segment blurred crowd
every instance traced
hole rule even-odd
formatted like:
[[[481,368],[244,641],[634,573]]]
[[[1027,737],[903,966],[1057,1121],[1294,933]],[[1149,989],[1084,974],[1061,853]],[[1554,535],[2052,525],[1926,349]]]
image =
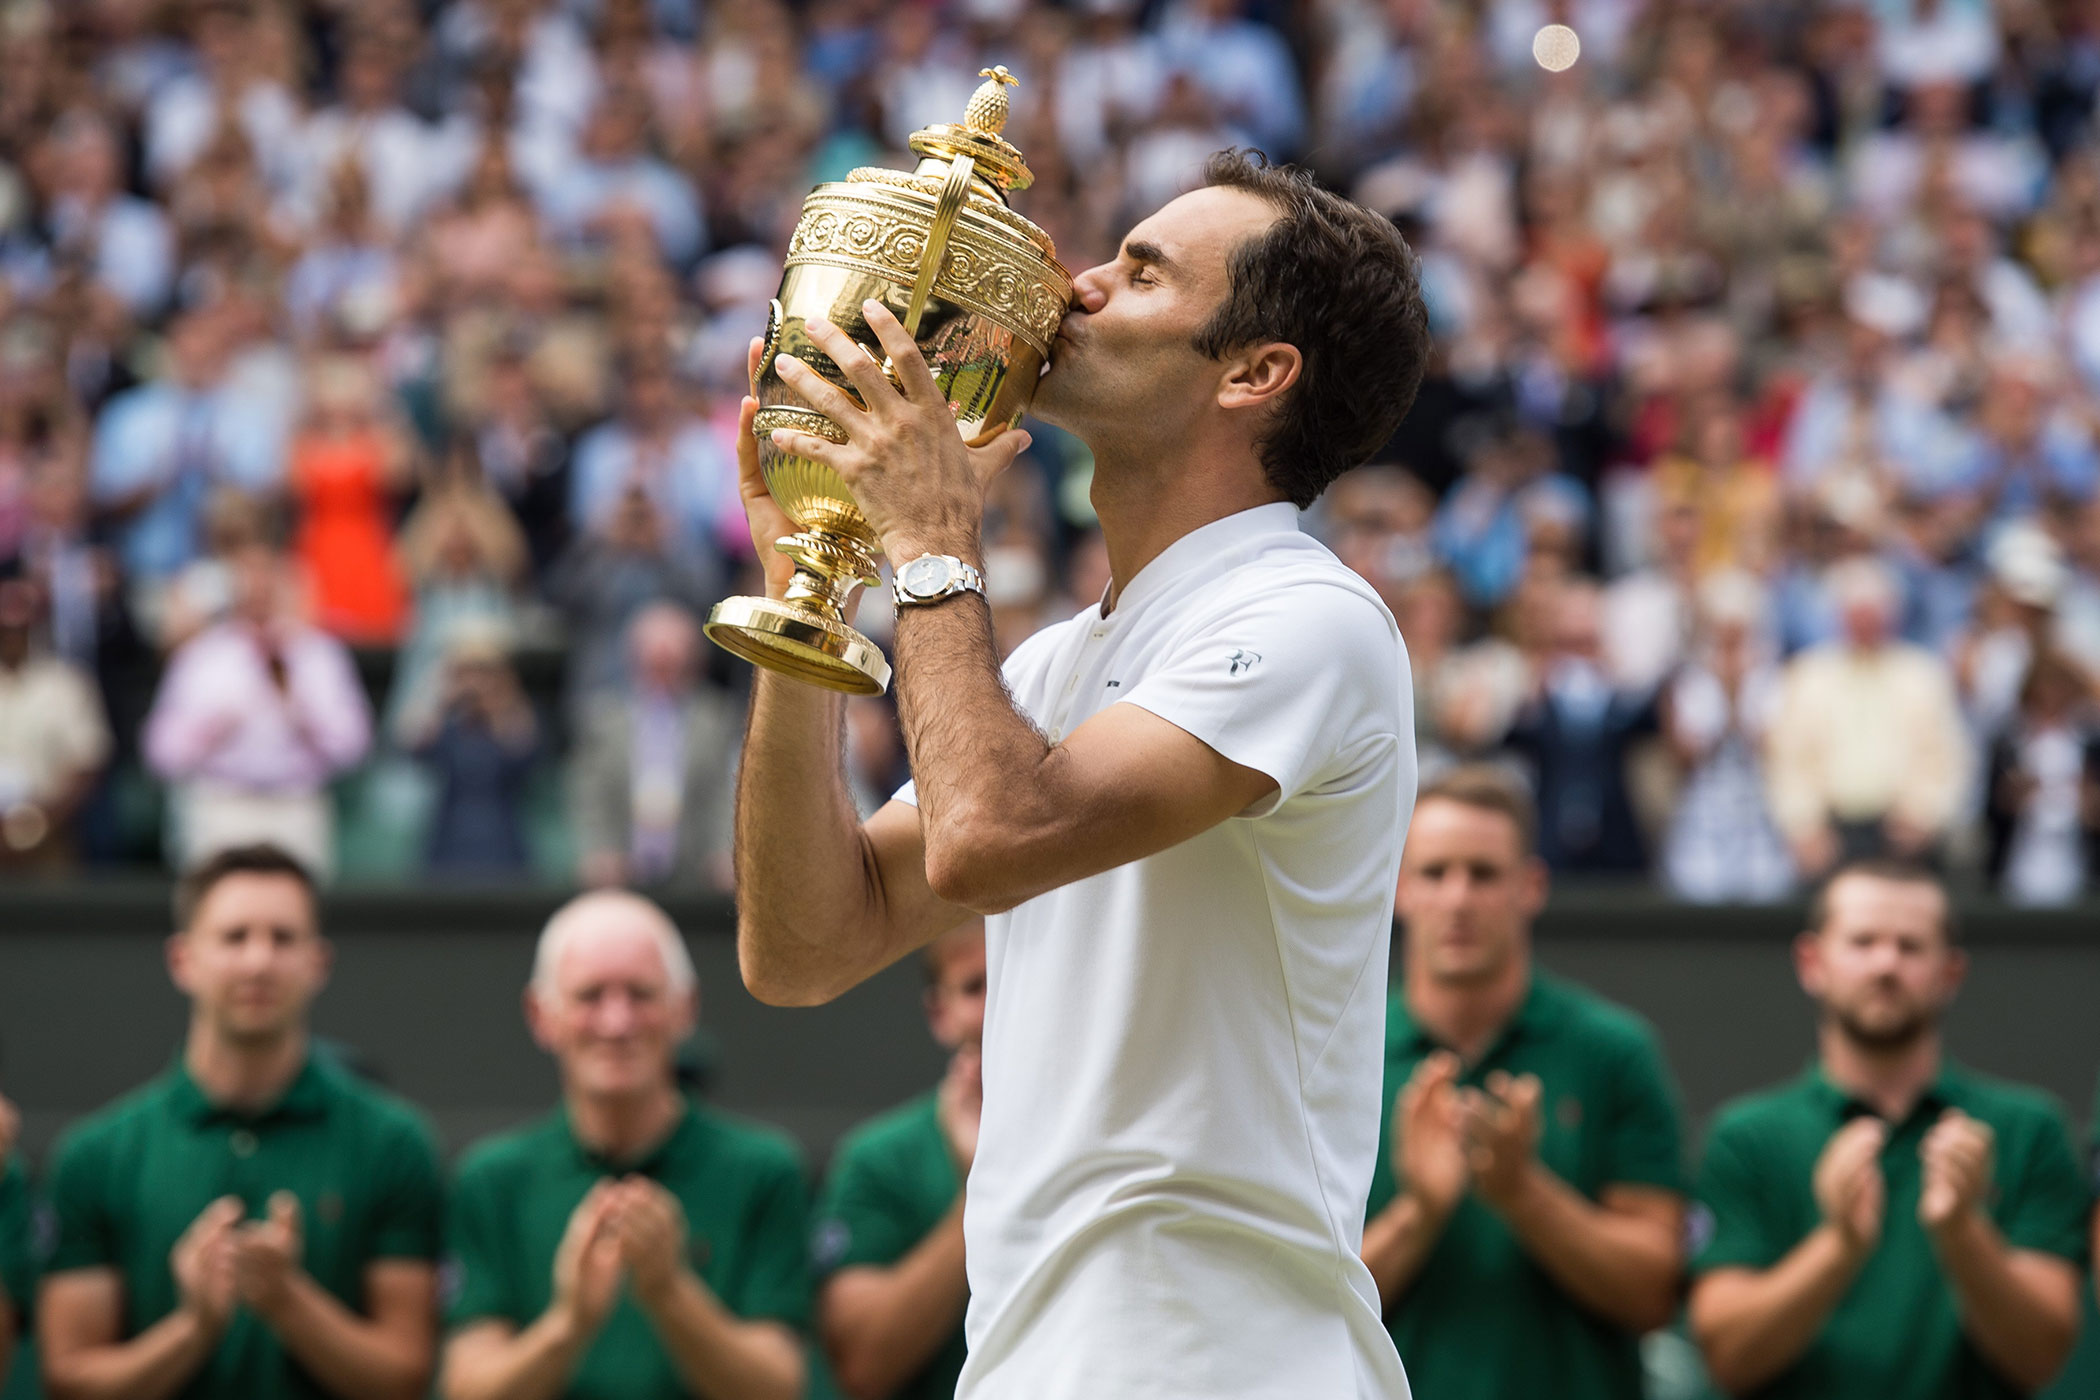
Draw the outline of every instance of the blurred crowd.
[[[9,0],[0,6],[0,862],[11,869],[190,861],[265,834],[338,878],[492,876],[723,886],[743,674],[698,638],[707,607],[755,578],[734,479],[734,411],[803,194],[862,165],[904,166],[909,132],[959,115],[987,62],[1020,74],[1009,131],[1037,176],[1015,203],[1084,268],[1231,144],[1298,161],[1399,224],[1421,254],[1439,351],[1400,435],[1307,521],[1388,598],[1411,649],[1425,775],[1453,758],[1504,758],[1535,784],[1545,855],[1561,874],[1650,878],[1694,900],[1780,899],[1845,857],[1919,857],[2029,904],[2074,900],[2100,871],[2100,308],[2100,9],[2084,0],[952,0]],[[986,564],[1002,646],[1101,595],[1084,446],[1047,428],[993,497]],[[868,700],[849,719],[857,796],[878,803],[901,774],[894,714]],[[1539,28],[1572,25],[1582,56],[1557,74],[1533,58]]]

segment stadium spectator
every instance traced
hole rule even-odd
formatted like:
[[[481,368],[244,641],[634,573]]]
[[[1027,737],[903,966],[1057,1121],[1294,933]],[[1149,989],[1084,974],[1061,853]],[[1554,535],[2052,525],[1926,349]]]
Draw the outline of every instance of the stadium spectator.
[[[269,838],[286,847],[312,870],[326,872],[333,865],[333,821],[327,783],[365,755],[371,736],[371,716],[350,657],[339,642],[288,616],[282,561],[274,551],[259,545],[246,547],[235,561],[231,615],[186,642],[171,660],[144,729],[144,753],[155,771],[175,787],[174,841],[176,865],[187,868],[227,848]]]
[[[974,921],[942,935],[924,950],[926,1015],[935,1040],[951,1058],[940,1085],[852,1131],[839,1145],[818,1203],[814,1235],[819,1335],[840,1388],[854,1400],[951,1400],[967,1352],[962,1325],[969,1294],[964,1266],[963,1187],[972,1163],[982,1102],[981,1048],[986,980],[985,931]]]
[[[1703,903],[1772,901],[1784,898],[1796,882],[1792,859],[1771,818],[1766,797],[1763,750],[1779,688],[1779,673],[1762,634],[1763,602],[1756,578],[1731,571],[1710,576],[1700,590],[1700,623],[1694,658],[1671,679],[1663,698],[1664,731],[1682,771],[1664,842],[1661,870],[1667,889],[1681,898]]]
[[[1529,764],[1537,791],[1539,853],[1553,870],[1573,874],[1632,873],[1647,867],[1646,845],[1629,796],[1627,766],[1634,743],[1656,731],[1656,713],[1653,693],[1623,689],[1605,669],[1600,626],[1600,593],[1594,584],[1578,580],[1559,587],[1555,601],[1549,648],[1532,681],[1532,693],[1516,714],[1507,739],[1512,749]]]
[[[1767,775],[1772,813],[1803,874],[1814,878],[1844,859],[1885,854],[1919,858],[1936,857],[1971,775],[1969,751],[1947,666],[1940,658],[1892,637],[1898,599],[1892,573],[1877,561],[1856,558],[1831,570],[1830,587],[1844,627],[1844,640],[1808,649],[1786,665],[1768,739]]]
[[[410,600],[396,560],[393,538],[396,500],[411,486],[415,460],[406,431],[386,414],[379,385],[367,366],[351,355],[318,356],[308,369],[304,420],[290,443],[287,478],[299,521],[293,548],[306,582],[312,619],[320,629],[354,644],[389,644],[399,639]]]
[[[1967,973],[1945,890],[1921,868],[1877,861],[1843,866],[1821,890],[1794,953],[1798,977],[1819,1011],[1818,1061],[1800,1079],[1723,1107],[1710,1133],[1696,1193],[1709,1228],[1697,1229],[1689,1321],[1715,1379],[1727,1393],[1795,1400],[1847,1397],[2009,1397],[2042,1391],[2070,1354],[2078,1326],[2081,1264],[2091,1203],[2060,1110],[2039,1092],[1982,1076],[1946,1058],[1940,1023]]]
[[[140,1396],[419,1400],[431,1376],[442,1194],[434,1143],[409,1107],[360,1081],[312,1043],[308,1011],[327,980],[333,952],[321,933],[313,884],[301,864],[275,846],[228,849],[178,883],[169,975],[191,1003],[188,1033],[177,1063],[162,1076],[70,1128],[55,1148],[47,1186],[56,1229],[35,1309],[44,1387],[53,1400]]]
[[[433,781],[436,799],[425,848],[425,869],[447,877],[515,875],[528,867],[530,855],[523,826],[524,792],[542,750],[540,728],[529,702],[520,689],[502,632],[483,627],[456,627],[446,654],[445,695],[433,723],[424,733],[407,735],[406,751]]]
[[[98,510],[115,522],[120,558],[133,586],[132,605],[149,632],[156,617],[154,589],[197,555],[207,499],[219,489],[262,494],[277,488],[283,472],[281,428],[272,408],[227,380],[234,329],[225,311],[185,312],[168,331],[168,375],[113,398],[97,423],[92,460],[92,490]]]
[[[686,391],[667,364],[646,356],[621,370],[621,411],[618,417],[584,434],[576,445],[571,482],[571,525],[579,531],[603,528],[626,495],[638,491],[648,496],[672,526],[674,547],[709,559],[720,554],[738,520],[734,461],[706,420],[693,413],[684,401]]]
[[[578,841],[581,879],[591,885],[645,884],[727,889],[731,880],[729,858],[734,756],[741,736],[741,707],[732,697],[698,678],[700,633],[690,613],[667,601],[645,607],[628,627],[629,683],[621,690],[600,692],[585,710],[569,776],[573,825]]]
[[[2100,732],[2096,732],[2090,684],[2083,673],[2063,655],[2046,649],[2031,660],[2020,688],[2016,714],[1991,747],[1984,777],[1990,847],[1985,867],[2004,898],[2019,905],[2067,904],[2077,899],[2100,864],[2094,859],[2100,843]]]
[[[700,558],[673,542],[666,517],[647,493],[631,489],[620,498],[605,524],[580,536],[557,564],[547,583],[548,598],[562,613],[570,643],[567,670],[568,705],[579,716],[594,696],[625,686],[629,671],[628,631],[636,615],[653,602],[671,601],[698,615],[720,597],[725,580],[713,560]]]
[[[27,1318],[34,1285],[34,1260],[32,1250],[30,1196],[26,1173],[14,1148],[20,1125],[20,1113],[4,1095],[0,1095],[0,1382],[8,1376],[16,1346]]]
[[[443,659],[455,635],[462,629],[514,634],[519,623],[517,593],[527,571],[525,539],[499,496],[471,476],[455,473],[431,487],[403,527],[399,542],[400,566],[414,592],[413,614],[409,632],[397,654],[394,684],[386,706],[388,733],[396,738],[426,729],[442,697]]]
[[[42,636],[49,614],[37,585],[24,578],[0,579],[0,870],[34,867],[60,868],[71,864],[74,854],[73,821],[109,758],[113,743],[92,676],[50,652]]]
[[[1546,898],[1548,874],[1534,851],[1535,818],[1527,794],[1498,769],[1457,768],[1422,788],[1403,853],[1397,906],[1405,931],[1405,982],[1388,1010],[1384,1124],[1362,1247],[1414,1388],[1422,1395],[1463,1395],[1488,1400],[1642,1396],[1639,1335],[1666,1324],[1676,1308],[1684,1192],[1676,1095],[1652,1031],[1631,1013],[1533,967],[1531,924]]]
[[[673,1076],[674,1052],[696,1023],[697,988],[690,958],[674,926],[656,905],[626,892],[604,891],[578,896],[554,915],[540,936],[525,1008],[534,1039],[558,1062],[563,1104],[547,1118],[473,1147],[460,1164],[448,1227],[459,1278],[439,1386],[445,1400],[515,1400],[618,1395],[627,1400],[671,1400],[695,1393],[725,1400],[797,1400],[807,1374],[798,1329],[809,1317],[806,1194],[794,1149],[778,1136],[739,1123],[685,1098]]]

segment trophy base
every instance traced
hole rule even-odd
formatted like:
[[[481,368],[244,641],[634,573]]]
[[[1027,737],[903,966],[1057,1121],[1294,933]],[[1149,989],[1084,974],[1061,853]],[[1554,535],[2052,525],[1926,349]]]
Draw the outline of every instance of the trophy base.
[[[703,632],[714,643],[754,664],[825,689],[856,695],[879,695],[886,689],[892,669],[878,646],[851,627],[802,606],[760,597],[731,597],[714,606]]]

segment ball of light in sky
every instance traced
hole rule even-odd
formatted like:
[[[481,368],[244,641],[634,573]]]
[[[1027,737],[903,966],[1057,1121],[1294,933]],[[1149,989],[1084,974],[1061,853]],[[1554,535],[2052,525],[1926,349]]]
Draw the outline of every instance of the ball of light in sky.
[[[1577,61],[1580,53],[1580,39],[1573,29],[1565,25],[1556,23],[1543,26],[1535,36],[1532,47],[1534,57],[1541,67],[1552,72],[1565,71]]]

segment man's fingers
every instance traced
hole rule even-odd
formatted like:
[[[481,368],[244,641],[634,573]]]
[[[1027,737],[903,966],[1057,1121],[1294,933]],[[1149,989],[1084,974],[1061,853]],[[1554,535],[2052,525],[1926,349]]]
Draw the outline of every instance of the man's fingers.
[[[989,442],[973,450],[973,457],[979,469],[979,479],[987,483],[1008,469],[1032,444],[1032,438],[1025,430],[1011,429],[1000,434]]]
[[[761,372],[765,342],[763,337],[752,337],[747,348],[747,379],[755,396],[757,381]]]
[[[803,397],[808,404],[843,427],[865,416],[864,408],[835,384],[798,359],[784,354],[776,357],[775,364],[783,381]]]
[[[814,434],[788,429],[776,429],[772,434],[773,443],[784,452],[829,466],[850,485],[857,475],[855,470],[860,460],[849,448],[850,444],[840,444]]]
[[[765,490],[757,443],[753,430],[759,406],[756,397],[746,396],[741,403],[736,439],[740,482],[743,494],[747,497]]]
[[[885,350],[906,397],[917,402],[939,402],[944,399],[924,358],[914,340],[894,314],[879,301],[870,298],[862,304],[863,315]]]
[[[865,347],[834,324],[824,320],[810,320],[805,328],[812,342],[829,356],[860,394],[862,404],[870,412],[888,400],[900,397],[899,388],[885,374],[882,366]]]

